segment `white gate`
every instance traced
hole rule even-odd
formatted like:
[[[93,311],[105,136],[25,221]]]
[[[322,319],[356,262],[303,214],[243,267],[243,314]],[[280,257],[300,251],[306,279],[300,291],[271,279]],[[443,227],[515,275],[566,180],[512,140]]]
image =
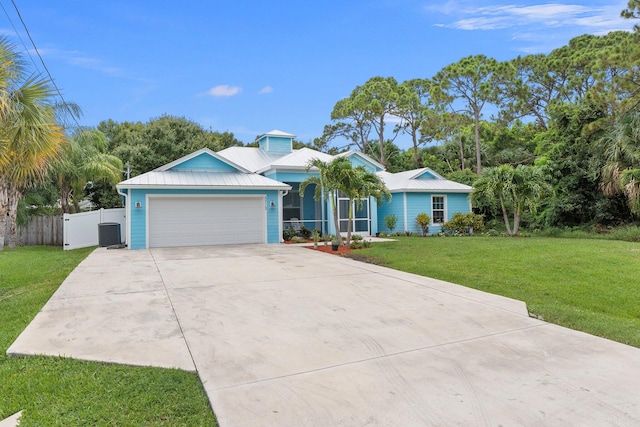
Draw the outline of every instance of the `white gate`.
[[[63,219],[64,233],[64,250],[68,250],[92,246],[97,246],[99,243],[99,229],[98,224],[103,223],[120,223],[121,241],[126,243],[126,221],[125,208],[117,208],[115,209],[101,209],[94,211],[72,214],[64,214]]]

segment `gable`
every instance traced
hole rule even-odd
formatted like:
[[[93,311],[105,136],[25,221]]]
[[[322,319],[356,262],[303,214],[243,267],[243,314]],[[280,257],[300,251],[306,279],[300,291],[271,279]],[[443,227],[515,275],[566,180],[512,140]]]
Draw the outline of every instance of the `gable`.
[[[441,176],[439,176],[432,171],[430,170],[425,170],[424,172],[414,177],[413,179],[424,180],[443,179]]]
[[[354,167],[362,166],[368,171],[374,173],[384,170],[382,166],[369,157],[360,152],[356,151],[352,151],[342,154],[348,158]]]
[[[183,171],[188,170],[195,171],[222,172],[233,172],[235,171],[247,173],[249,171],[217,154],[208,148],[203,148],[156,169],[153,171],[167,171],[172,170]]]
[[[170,170],[192,170],[215,171],[228,171],[230,172],[238,170],[231,165],[207,153],[201,153],[201,154],[186,160],[171,167]]]

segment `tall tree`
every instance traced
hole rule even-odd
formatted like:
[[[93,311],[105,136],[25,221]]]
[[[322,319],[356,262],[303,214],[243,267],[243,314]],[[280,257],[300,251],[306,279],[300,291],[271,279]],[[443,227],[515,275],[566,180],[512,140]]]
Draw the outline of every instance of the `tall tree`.
[[[379,160],[381,164],[386,165],[386,157],[384,147],[385,138],[386,120],[388,116],[397,114],[399,100],[398,83],[393,77],[372,77],[363,86],[358,86],[353,90],[348,98],[339,101],[334,108],[331,116],[333,120],[349,120],[353,129],[365,129],[364,123],[375,131],[378,137]],[[360,139],[362,146],[366,147],[366,140]]]
[[[566,83],[568,76],[569,60],[560,54],[552,54],[548,56],[541,54],[518,57],[510,62],[514,68],[514,77],[501,86],[501,101],[504,108],[501,112],[506,121],[522,118],[531,117],[542,130],[548,130],[549,112],[549,107],[554,103],[566,101]]]
[[[336,103],[331,114],[331,119],[338,122],[334,124],[325,126],[323,133],[323,137],[326,141],[330,141],[340,137],[345,138],[350,144],[354,144],[360,151],[366,154],[368,153],[369,136],[371,131],[371,113],[362,105],[357,104],[353,97],[349,97],[341,100]]]
[[[415,168],[421,167],[421,163],[419,147],[431,141],[441,133],[441,123],[440,116],[436,109],[438,106],[431,96],[432,88],[432,82],[428,79],[411,79],[400,84],[398,108],[395,113],[402,121],[397,127],[403,132],[411,136],[413,148],[413,159]]]
[[[434,81],[440,90],[463,103],[465,112],[474,118],[474,135],[476,147],[476,172],[480,174],[482,170],[480,128],[480,123],[484,107],[488,104],[497,102],[498,96],[496,76],[498,69],[498,63],[495,59],[480,55],[466,57],[455,63],[447,66],[435,75]]]
[[[640,19],[640,0],[629,0],[628,3],[627,8],[621,12],[621,16],[627,19]],[[636,32],[640,32],[640,25],[634,25]]]
[[[4,38],[0,38],[0,250],[4,248],[7,214],[9,221],[9,247],[16,247],[16,222],[18,203],[24,189],[44,179],[49,161],[53,158],[64,141],[62,130],[55,120],[55,109],[52,102],[53,91],[48,80],[27,76],[27,71],[20,55],[16,53],[15,47]]]
[[[243,145],[230,132],[221,133],[205,130],[199,124],[181,117],[165,116],[151,120],[147,123],[133,122],[116,123],[111,120],[105,121],[98,125],[98,130],[104,133],[108,141],[108,152],[117,156],[131,168],[131,177],[147,172],[197,150],[205,147],[217,151],[235,145]]]

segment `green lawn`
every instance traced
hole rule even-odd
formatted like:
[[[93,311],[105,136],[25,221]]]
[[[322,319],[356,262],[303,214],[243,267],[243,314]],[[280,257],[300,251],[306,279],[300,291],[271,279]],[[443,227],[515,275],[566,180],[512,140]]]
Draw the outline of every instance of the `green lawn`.
[[[37,426],[217,426],[204,390],[196,374],[178,370],[124,366],[72,360],[67,358],[43,357],[7,358],[5,351],[36,314],[73,268],[91,252],[93,248],[69,251],[48,247],[27,247],[0,252],[0,420],[20,410],[24,410],[20,427]]]
[[[635,346],[640,348],[640,243],[581,239],[474,237],[399,237],[396,242],[376,243],[369,249],[358,250],[355,254],[377,258],[388,267],[448,281],[473,288],[525,301],[530,312],[540,315],[547,321]]]

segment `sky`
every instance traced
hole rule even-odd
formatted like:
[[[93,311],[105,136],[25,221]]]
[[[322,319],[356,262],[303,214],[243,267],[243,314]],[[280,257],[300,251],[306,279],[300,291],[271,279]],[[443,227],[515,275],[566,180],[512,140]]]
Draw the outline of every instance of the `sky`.
[[[448,65],[470,55],[483,54],[501,61],[533,53],[548,53],[582,34],[602,35],[615,30],[630,30],[636,22],[618,16],[628,1],[599,0],[543,2],[510,0],[476,1],[361,0],[289,1],[148,0],[108,1],[86,0],[0,0],[0,34],[15,44],[37,72],[46,73],[16,12],[15,4],[42,59],[66,101],[78,104],[83,112],[79,125],[96,127],[102,120],[145,122],[166,114],[191,119],[209,130],[230,132],[243,143],[253,142],[258,135],[277,129],[296,135],[299,141],[308,142],[321,135],[335,104],[373,76],[393,77],[400,82],[414,78],[429,78]],[[406,149],[407,140],[399,137],[397,144]]]

